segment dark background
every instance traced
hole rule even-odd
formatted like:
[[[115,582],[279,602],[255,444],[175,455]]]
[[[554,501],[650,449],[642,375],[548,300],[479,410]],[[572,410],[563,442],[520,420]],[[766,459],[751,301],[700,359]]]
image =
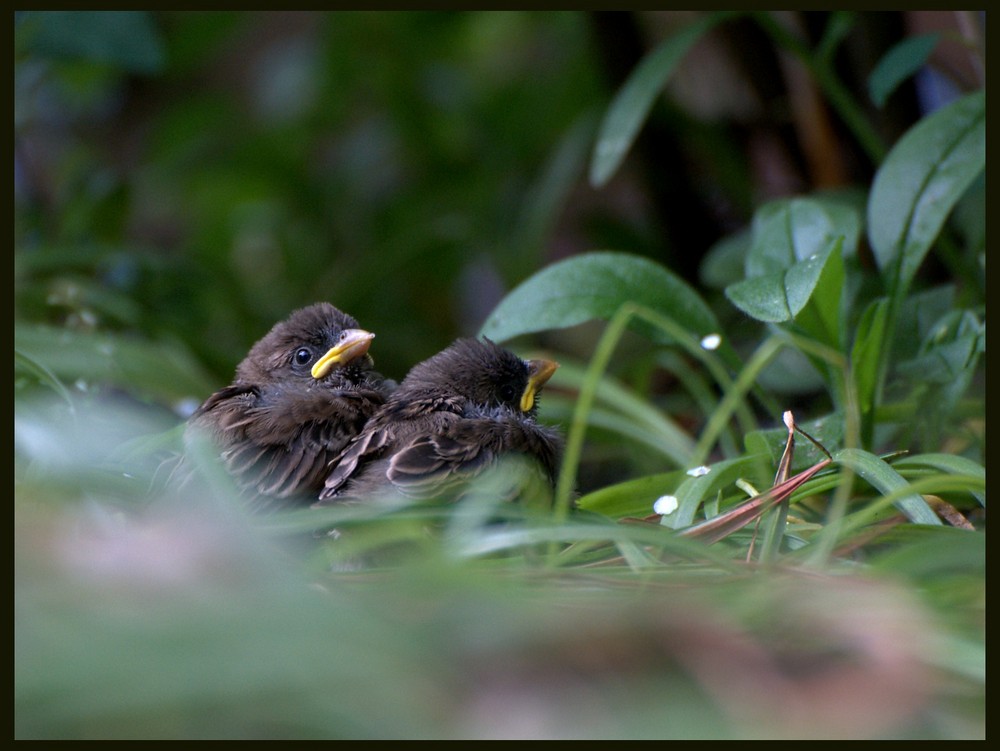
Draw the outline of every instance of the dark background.
[[[79,332],[107,331],[187,349],[209,386],[227,382],[249,345],[294,308],[325,299],[346,310],[379,336],[373,351],[381,369],[395,378],[460,335],[472,334],[507,290],[553,260],[596,248],[629,251],[654,258],[698,286],[700,261],[714,242],[747,224],[754,208],[768,199],[870,181],[875,167],[833,114],[802,67],[749,20],[722,24],[690,52],[654,109],[622,169],[599,189],[587,183],[587,168],[600,118],[617,89],[644,54],[698,13],[666,12],[170,12],[101,14],[15,13],[15,322],[49,323]],[[959,12],[858,13],[836,57],[837,70],[890,144],[934,102],[975,86],[980,74],[956,40],[966,17]],[[870,70],[888,48],[911,34],[948,29],[918,87],[909,80],[878,110],[863,95]],[[830,19],[828,12],[786,13],[780,21],[814,45]],[[543,343],[587,357],[592,340],[550,337]],[[732,318],[732,308],[722,300],[719,314]]]

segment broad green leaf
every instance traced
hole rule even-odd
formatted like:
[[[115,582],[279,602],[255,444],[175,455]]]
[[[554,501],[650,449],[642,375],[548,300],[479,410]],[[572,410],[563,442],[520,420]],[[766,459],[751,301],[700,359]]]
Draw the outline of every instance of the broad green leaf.
[[[874,408],[877,393],[879,369],[881,360],[881,353],[886,344],[885,339],[889,302],[887,298],[879,298],[871,303],[861,316],[851,354],[851,369],[854,380],[857,400],[862,415],[869,415]]]
[[[980,91],[969,95],[931,114],[908,131],[893,148],[875,176],[868,204],[868,229],[870,242],[878,265],[889,283],[903,289],[907,287],[955,204],[985,167],[985,91]]]
[[[694,289],[663,266],[643,257],[617,252],[591,252],[552,264],[521,283],[502,300],[481,327],[482,335],[501,342],[523,334],[572,326],[594,319],[609,319],[626,302],[638,303],[672,319],[698,337],[720,332],[719,326],[712,312]],[[635,327],[658,341],[670,341],[666,334],[637,323]]]
[[[783,271],[828,249],[837,238],[843,238],[842,252],[846,255],[855,255],[861,228],[861,216],[844,197],[815,197],[773,201],[759,208],[754,216],[752,243],[746,259],[746,274],[748,278]]]
[[[603,186],[619,167],[646,119],[656,99],[681,60],[699,39],[711,28],[733,14],[726,12],[717,12],[706,15],[667,39],[638,64],[616,95],[601,124],[590,168],[590,183],[597,188]]]
[[[823,274],[828,277],[824,285],[823,303],[805,324],[806,330],[821,342],[838,347],[840,341],[839,324],[844,274],[842,257],[833,267],[827,268],[830,252],[854,256],[861,229],[861,216],[848,199],[838,196],[772,201],[758,209],[754,217],[751,246],[746,256],[745,269],[747,278],[726,288],[726,296],[731,302],[753,318],[767,322],[782,322],[794,319],[807,304]]]
[[[845,448],[833,454],[835,462],[850,467],[856,474],[885,495],[905,489],[908,485],[907,481],[882,459],[868,452],[859,449]],[[912,522],[918,524],[940,525],[941,521],[920,495],[913,493],[901,495],[893,504]]]
[[[840,242],[835,239],[834,244],[783,270],[749,278],[727,287],[725,293],[728,299],[749,316],[765,322],[782,322],[794,319],[809,301],[832,255],[839,255]]]
[[[868,85],[870,98],[878,108],[882,108],[891,94],[896,90],[901,83],[914,74],[924,65],[941,37],[941,33],[931,33],[908,38],[898,43],[883,56],[869,76]]]
[[[682,472],[671,472],[646,476],[604,487],[578,498],[576,505],[580,508],[601,513],[613,518],[628,516],[644,517],[653,513],[653,505],[658,498],[672,491],[685,476]]]
[[[21,46],[36,54],[67,60],[81,59],[116,65],[128,71],[150,74],[162,71],[166,56],[165,46],[149,12],[143,11],[30,11],[22,15],[17,28]]]
[[[788,303],[784,271],[743,280],[727,287],[724,293],[732,304],[748,315],[757,320],[767,322],[782,322],[791,320],[794,315]]]

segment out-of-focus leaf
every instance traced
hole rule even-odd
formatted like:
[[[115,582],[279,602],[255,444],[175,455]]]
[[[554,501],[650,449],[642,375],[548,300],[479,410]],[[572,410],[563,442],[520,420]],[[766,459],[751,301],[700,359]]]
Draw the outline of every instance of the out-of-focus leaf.
[[[783,347],[758,375],[757,384],[768,391],[780,395],[802,395],[821,391],[826,383],[823,375],[812,361],[799,349]]]
[[[947,313],[934,326],[923,343],[920,352],[914,359],[899,364],[900,372],[907,374],[926,382],[949,383],[967,374],[975,365],[982,328],[980,321],[970,310],[954,310]]]
[[[588,418],[591,423],[615,430],[622,434],[644,443],[670,458],[680,466],[686,466],[689,462],[694,449],[695,442],[669,415],[651,406],[648,400],[641,397],[611,377],[606,374],[598,384],[595,396],[595,406]],[[560,367],[554,380],[553,386],[569,385],[577,389],[581,388],[587,372],[583,365],[560,358]],[[546,395],[546,405],[550,407],[552,399]]]
[[[830,13],[828,21],[817,49],[817,55],[822,58],[829,59],[857,22],[857,13],[853,11],[835,11]]]
[[[205,397],[217,386],[202,370],[185,348],[178,344],[162,342],[154,343],[105,332],[97,333],[83,333],[38,324],[17,323],[14,330],[15,348],[42,365],[65,382],[81,381],[87,384],[110,384],[134,394],[172,401],[192,397],[199,399]]]
[[[638,64],[617,94],[601,124],[590,169],[590,183],[596,187],[602,187],[617,170],[634,141],[654,102],[678,64],[698,40],[712,27],[731,16],[731,12],[715,12],[707,15],[691,24],[666,40]]]
[[[985,171],[971,184],[954,209],[953,219],[956,229],[961,233],[970,252],[982,251],[986,241],[986,200]]]
[[[908,286],[954,205],[985,167],[985,91],[968,95],[928,116],[908,131],[893,148],[875,176],[868,204],[868,233],[877,263],[887,281],[903,290]]]
[[[891,539],[894,543],[890,549],[874,556],[870,565],[895,576],[903,575],[915,577],[937,576],[948,571],[973,576],[985,574],[986,552],[985,533],[969,531],[946,526],[932,528],[903,526],[896,529]]]
[[[956,289],[954,284],[947,284],[915,292],[907,297],[901,305],[893,349],[893,356],[900,361],[905,361],[916,357],[921,348],[928,339],[931,331],[955,306]]]
[[[746,257],[752,243],[752,233],[748,228],[719,240],[709,249],[701,263],[699,270],[699,276],[701,283],[710,288],[722,290],[728,285],[743,279]]]
[[[509,268],[517,264],[520,269],[535,268],[539,265],[540,251],[559,216],[571,191],[576,184],[586,161],[586,152],[593,136],[594,124],[592,113],[588,113],[576,121],[557,145],[539,177],[526,193],[522,212],[510,242],[511,251],[501,256],[500,261],[510,264]]]
[[[897,89],[900,84],[915,73],[924,65],[940,39],[941,34],[936,32],[908,38],[896,44],[881,58],[869,77],[868,84],[870,98],[877,107],[882,108],[891,94]]]
[[[15,374],[20,370],[29,374],[40,383],[56,392],[68,404],[72,404],[72,399],[68,391],[61,381],[42,363],[15,348],[14,355]]]
[[[165,63],[165,46],[150,13],[145,11],[33,11],[22,14],[16,31],[23,39],[21,47],[37,54],[62,59],[83,59],[112,64],[131,72],[148,74],[160,72]]]

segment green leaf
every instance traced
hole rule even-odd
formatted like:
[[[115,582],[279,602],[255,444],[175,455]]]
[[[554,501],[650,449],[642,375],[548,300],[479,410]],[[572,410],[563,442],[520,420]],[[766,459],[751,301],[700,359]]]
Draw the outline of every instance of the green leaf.
[[[940,39],[941,33],[935,32],[905,39],[894,46],[881,58],[869,77],[868,83],[870,99],[878,108],[882,108],[891,94],[896,90],[901,83],[914,74],[924,65]]]
[[[952,218],[956,230],[960,233],[969,251],[973,253],[983,251],[986,243],[986,201],[985,172],[983,172],[970,186],[956,206]]]
[[[83,382],[115,385],[131,393],[159,399],[174,400],[188,398],[200,399],[208,395],[215,385],[185,348],[178,344],[144,341],[110,333],[84,333],[41,325],[17,323],[14,330],[15,350],[41,365],[64,382]]]
[[[721,239],[709,248],[699,267],[699,279],[704,286],[721,291],[728,285],[742,279],[744,275],[745,260],[752,243],[752,234],[748,228]]]
[[[67,405],[72,405],[72,399],[68,391],[61,381],[42,363],[34,358],[21,352],[15,347],[14,354],[14,362],[15,374],[19,371],[29,374],[39,383],[55,391]]]
[[[893,466],[897,468],[922,467],[930,467],[951,474],[965,475],[982,478],[984,484],[986,479],[986,471],[983,466],[965,457],[940,453],[927,453],[902,457],[893,462]],[[985,494],[972,490],[973,495],[982,506],[986,505]]]
[[[753,318],[767,322],[782,322],[794,319],[807,304],[824,274],[827,278],[821,305],[806,323],[805,329],[820,341],[837,347],[840,341],[839,324],[844,275],[842,258],[828,269],[829,254],[835,249],[838,255],[855,255],[861,228],[860,212],[845,197],[832,195],[773,201],[761,207],[754,216],[751,246],[746,256],[745,269],[747,278],[726,288],[725,293],[731,302]]]
[[[979,342],[984,335],[980,321],[970,310],[954,310],[949,312],[937,323],[923,343],[919,354],[915,358],[899,364],[899,371],[924,382],[949,383],[969,377],[976,364]]]
[[[773,465],[777,466],[785,450],[788,434],[786,427],[752,431],[745,436],[745,445],[747,452],[767,455]],[[844,421],[840,415],[834,413],[798,425],[829,451],[834,451],[843,444]],[[809,440],[796,433],[794,452],[790,469],[793,474],[808,468],[825,459],[826,455]]]
[[[843,238],[843,254],[855,255],[861,228],[860,212],[852,206],[847,198],[836,196],[815,196],[815,197],[773,201],[759,208],[754,216],[752,244],[746,259],[746,276],[750,278],[786,270],[794,265],[828,249],[836,239]]]
[[[954,284],[949,283],[909,294],[901,305],[893,349],[893,356],[902,362],[916,357],[935,326],[951,311],[955,309],[956,288]]]
[[[18,33],[22,38],[21,45],[35,54],[70,60],[82,59],[111,64],[132,72],[150,74],[162,71],[166,60],[165,46],[149,12],[141,11],[33,11],[24,13],[18,25]]]
[[[731,12],[716,12],[699,19],[663,42],[637,65],[616,95],[601,124],[591,164],[590,181],[594,187],[602,187],[620,166],[659,94],[683,57],[704,34],[716,24],[732,16]]]
[[[688,434],[666,414],[652,406],[648,400],[635,393],[606,373],[598,382],[595,394],[595,407],[587,413],[587,424],[611,430],[650,447],[669,458],[679,466],[685,466],[690,463],[695,444]],[[583,386],[587,371],[584,366],[560,357],[560,366],[555,379],[556,388],[567,385],[578,390]],[[545,398],[547,416],[556,417],[551,408],[556,404],[555,394]],[[572,412],[573,403],[567,400],[563,414],[568,419]]]
[[[901,496],[892,503],[912,522],[918,524],[940,525],[941,521],[919,494],[903,492],[908,485],[907,481],[882,459],[868,452],[858,449],[846,448],[832,454],[834,459],[839,464],[850,467],[854,472],[884,495],[896,494]]]
[[[726,288],[725,295],[731,302],[748,315],[758,320],[768,322],[781,322],[793,320],[809,301],[832,255],[839,255],[839,241],[803,261],[796,262],[786,270],[746,279]]]
[[[814,339],[839,351],[843,351],[843,335],[845,272],[844,258],[841,249],[841,243],[838,239],[828,255],[806,305],[802,308],[796,318],[796,322],[801,329]]]
[[[898,542],[886,551],[873,556],[871,565],[895,576],[925,577],[934,576],[940,580],[942,573],[951,572],[972,576],[985,574],[986,556],[985,533],[977,532],[942,526],[932,529],[908,529],[898,537],[912,537],[912,539]]]
[[[629,516],[643,517],[653,513],[653,505],[658,498],[674,489],[685,475],[680,471],[650,475],[607,486],[587,494],[578,499],[576,505],[580,508],[604,514],[613,518]]]
[[[595,319],[609,319],[626,302],[637,303],[672,319],[698,337],[721,331],[714,315],[695,290],[664,267],[646,258],[619,252],[591,252],[552,264],[521,283],[500,302],[481,327],[482,335],[501,342],[523,334],[568,327]],[[631,325],[657,341],[670,342],[665,333],[636,321]]]
[[[587,151],[593,138],[595,119],[594,114],[589,112],[577,119],[561,139],[534,184],[530,186],[524,197],[520,214],[509,241],[510,252],[503,255],[500,259],[507,269],[520,268],[535,268],[540,265],[541,250],[563,210],[571,192],[577,184],[587,159]]]
[[[877,263],[888,282],[898,288],[900,296],[912,279],[954,205],[985,167],[985,91],[980,91],[969,95],[931,114],[908,131],[894,147],[876,174],[868,203],[868,233]]]
[[[748,315],[757,320],[767,322],[782,322],[791,320],[794,316],[788,302],[784,276],[783,272],[744,280],[726,287],[725,294],[732,304]]]
[[[731,485],[738,479],[744,479],[748,473],[753,473],[755,480],[759,481],[761,468],[764,464],[764,456],[757,454],[752,454],[729,460],[726,460],[712,464],[708,473],[686,477],[673,494],[677,498],[678,508],[669,520],[669,526],[679,529],[689,526],[693,523],[698,507],[706,498]]]
[[[832,12],[816,51],[817,57],[822,59],[829,60],[857,22],[857,13],[849,11],[836,11]]]
[[[766,391],[782,397],[803,395],[820,391],[827,382],[825,377],[814,361],[800,349],[792,347],[782,347],[780,351],[771,359],[756,377],[756,384]]]
[[[889,305],[888,298],[880,298],[873,301],[865,310],[857,327],[857,333],[851,353],[851,366],[859,408],[862,415],[870,415],[875,406],[881,358],[880,354],[885,346],[886,327]]]

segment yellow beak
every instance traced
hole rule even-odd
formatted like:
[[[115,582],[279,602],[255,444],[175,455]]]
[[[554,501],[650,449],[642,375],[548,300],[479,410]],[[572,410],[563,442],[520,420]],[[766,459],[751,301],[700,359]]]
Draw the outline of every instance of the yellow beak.
[[[529,371],[528,382],[520,399],[520,407],[523,412],[528,412],[533,407],[536,395],[560,365],[556,362],[542,359],[528,361]]]
[[[317,380],[324,377],[337,365],[345,365],[367,353],[375,334],[361,329],[347,329],[342,332],[336,345],[320,358],[314,365],[311,370],[312,377]]]

